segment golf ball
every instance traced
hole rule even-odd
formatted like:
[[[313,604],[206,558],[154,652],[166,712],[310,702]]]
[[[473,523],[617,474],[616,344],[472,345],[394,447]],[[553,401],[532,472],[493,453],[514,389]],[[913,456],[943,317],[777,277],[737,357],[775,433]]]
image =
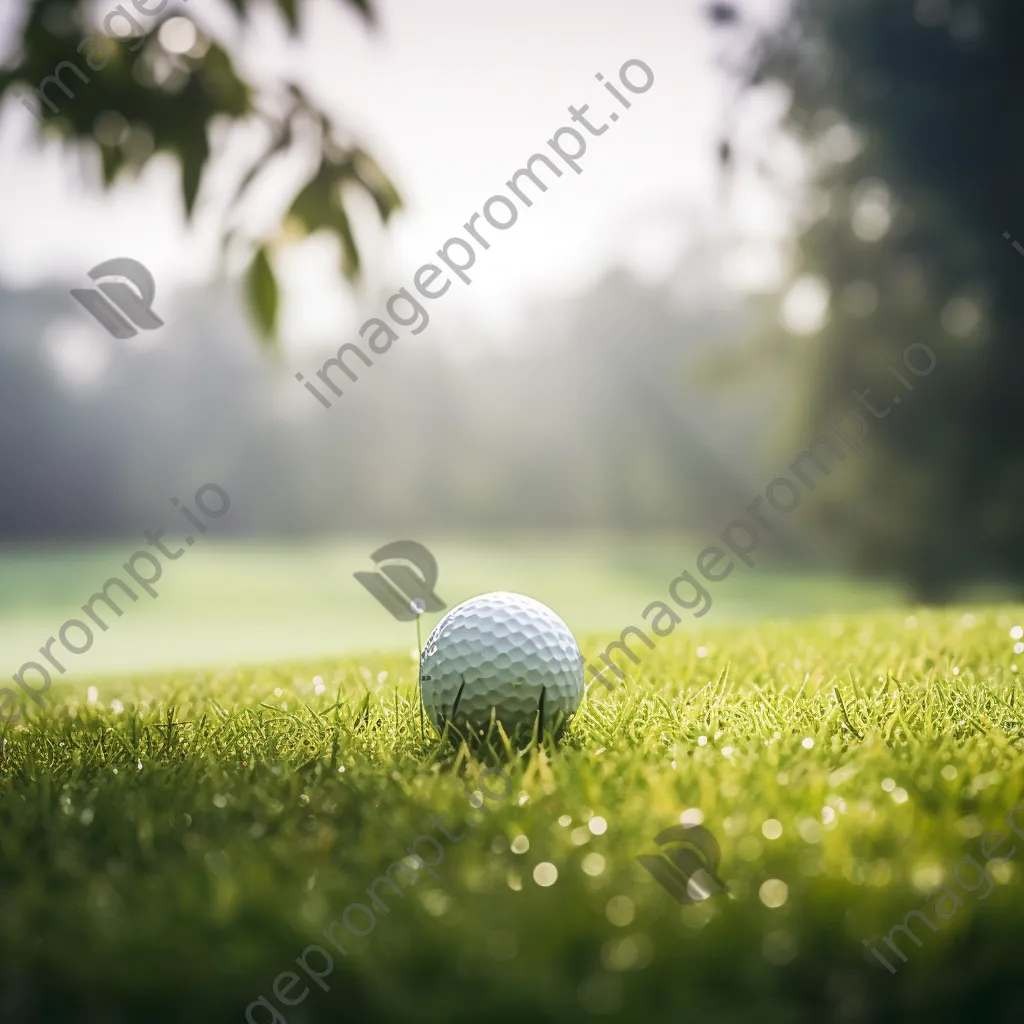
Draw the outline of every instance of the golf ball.
[[[464,723],[479,732],[488,728],[492,713],[509,735],[523,727],[532,728],[541,713],[543,726],[550,728],[566,722],[578,709],[584,689],[583,659],[569,627],[548,607],[532,598],[514,593],[494,592],[469,599],[448,612],[431,632],[420,659],[420,689],[425,710],[441,732],[446,719],[458,726]]]

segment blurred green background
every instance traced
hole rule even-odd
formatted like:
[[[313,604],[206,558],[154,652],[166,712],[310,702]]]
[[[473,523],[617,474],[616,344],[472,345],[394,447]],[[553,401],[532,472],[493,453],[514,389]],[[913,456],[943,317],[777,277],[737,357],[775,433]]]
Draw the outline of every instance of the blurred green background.
[[[258,664],[283,659],[309,659],[373,650],[416,649],[416,625],[396,622],[351,576],[351,567],[373,568],[367,554],[380,546],[381,538],[359,537],[336,543],[199,543],[156,584],[157,600],[142,595],[136,605],[124,600],[124,617],[111,622],[87,656],[66,660],[67,681],[94,674]],[[562,535],[526,534],[499,542],[493,538],[422,538],[442,566],[438,592],[450,607],[462,598],[496,588],[528,593],[557,610],[576,633],[619,632],[627,623],[640,621],[640,613],[651,600],[664,599],[670,578],[691,565],[701,539],[677,536],[636,539],[597,535],[568,539]],[[109,576],[117,575],[131,547],[78,545],[4,551],[3,585],[0,589],[0,671],[16,671]],[[812,614],[824,608],[853,611],[901,601],[903,594],[898,586],[845,580],[841,576],[783,571],[776,567],[728,580],[713,590],[713,606],[702,620],[684,616],[688,629],[714,622]],[[425,615],[420,627],[423,639],[442,613]]]
[[[370,553],[356,537],[449,537],[440,577],[449,596],[512,585],[545,592],[582,628],[606,626],[632,604],[647,564],[630,538],[666,537],[654,574],[665,577],[684,538],[717,532],[841,411],[856,408],[871,422],[870,460],[848,461],[776,527],[763,551],[786,574],[866,578],[941,603],[977,587],[1021,590],[1024,453],[1017,397],[1024,263],[1010,241],[1024,230],[1016,109],[1021,74],[1006,42],[1022,38],[1021,7],[989,0],[814,0],[645,7],[575,33],[572,3],[553,14],[539,42],[518,20],[455,1],[437,6],[435,24],[413,3],[214,2],[113,21],[100,4],[28,0],[7,6],[1,25],[6,254],[0,260],[0,578],[5,665],[54,606],[77,606],[96,540],[130,543],[174,514],[167,502],[212,479],[231,494],[232,510],[176,570],[148,624],[123,622],[92,657],[95,668],[135,665],[148,643],[156,666],[175,648],[185,658],[244,656],[247,621],[260,623],[251,651],[288,654],[329,643],[389,641],[349,581]],[[429,303],[430,326],[401,340],[325,411],[292,377],[318,368],[509,175],[584,100],[607,114],[592,74],[635,56],[651,65],[656,79],[612,131],[591,139],[581,176],[563,176],[477,261],[475,282]],[[92,265],[121,252],[153,270],[163,329],[121,342],[108,337],[68,295]],[[524,46],[543,49],[521,84],[449,61],[464,33],[489,39],[491,66],[517,66]],[[889,368],[911,344],[929,346],[938,367],[907,396]],[[97,45],[101,69],[46,82],[57,66]],[[733,585],[737,607],[763,601],[767,582]],[[473,159],[452,157],[470,124]],[[255,541],[248,556],[213,541]],[[132,639],[165,630],[173,645]],[[607,550],[577,537],[608,536]]]

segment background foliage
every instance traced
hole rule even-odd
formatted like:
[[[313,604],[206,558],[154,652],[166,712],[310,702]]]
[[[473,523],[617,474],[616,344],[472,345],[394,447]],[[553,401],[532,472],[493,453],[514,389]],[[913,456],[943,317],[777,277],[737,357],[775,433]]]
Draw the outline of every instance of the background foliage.
[[[71,61],[88,80],[84,82],[68,67],[60,76],[74,94],[70,99],[55,83],[45,90],[58,110],[39,102],[40,133],[59,136],[71,147],[97,158],[102,183],[109,186],[121,176],[139,173],[158,153],[170,154],[180,165],[181,192],[186,215],[193,217],[214,156],[211,146],[214,129],[241,122],[261,124],[264,146],[241,171],[223,227],[223,242],[237,242],[250,251],[247,288],[250,309],[265,337],[273,338],[278,308],[277,285],[267,252],[280,237],[240,237],[229,215],[266,184],[266,171],[315,139],[317,156],[304,185],[287,201],[281,223],[291,241],[317,231],[329,232],[340,242],[340,270],[351,280],[359,275],[361,258],[349,217],[350,188],[370,196],[384,222],[400,205],[399,196],[372,156],[352,139],[343,125],[295,82],[262,70],[258,81],[243,76],[227,42],[203,35],[186,54],[169,54],[159,40],[160,25],[180,12],[167,8],[148,18],[127,4],[142,35],[119,42],[101,29],[95,6],[84,0],[14,0],[25,8],[21,45],[0,70],[0,98],[9,91],[21,97],[31,94],[64,62]],[[274,0],[285,33],[299,35],[307,5],[298,0]],[[238,21],[231,38],[237,39],[257,9],[267,6],[259,0],[225,0]],[[374,20],[370,0],[328,0],[353,7],[369,24]],[[90,74],[90,58],[99,67],[104,57],[107,65]],[[118,19],[115,31],[123,31],[127,23]]]
[[[798,269],[823,277],[832,293],[831,320],[820,340],[790,339],[791,363],[811,369],[814,425],[851,403],[851,389],[872,388],[877,408],[902,389],[878,358],[899,364],[905,346],[918,341],[934,349],[939,368],[876,433],[880,453],[842,495],[820,508],[821,516],[863,569],[906,575],[922,598],[943,599],[962,578],[992,578],[1020,582],[1024,574],[1024,431],[1019,411],[1021,329],[1024,325],[1024,262],[1002,235],[1024,235],[1024,142],[1018,122],[1024,75],[1018,52],[1024,36],[1024,5],[996,0],[795,0],[783,25],[752,48],[745,73],[750,89],[782,86],[787,100],[786,127],[807,148],[811,185],[800,210]],[[712,13],[732,31],[742,24],[741,5],[715,4]],[[856,141],[849,154],[838,155],[850,134]]]

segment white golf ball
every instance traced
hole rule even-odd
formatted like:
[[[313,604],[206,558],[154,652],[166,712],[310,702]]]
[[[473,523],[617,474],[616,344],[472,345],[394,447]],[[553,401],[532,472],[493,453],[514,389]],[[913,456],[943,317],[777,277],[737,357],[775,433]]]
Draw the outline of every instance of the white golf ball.
[[[457,726],[464,722],[477,731],[487,730],[493,713],[508,734],[524,726],[532,728],[540,711],[546,728],[565,722],[577,711],[584,691],[583,659],[572,632],[550,608],[527,596],[497,591],[473,598],[450,610],[432,630],[420,659],[420,687],[425,710],[440,731],[447,719]]]

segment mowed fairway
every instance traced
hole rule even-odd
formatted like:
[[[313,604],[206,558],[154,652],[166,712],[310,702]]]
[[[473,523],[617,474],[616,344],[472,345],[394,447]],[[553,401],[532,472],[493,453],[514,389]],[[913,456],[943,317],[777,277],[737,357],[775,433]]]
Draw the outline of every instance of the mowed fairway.
[[[163,567],[155,600],[140,591],[136,604],[119,596],[123,617],[106,616],[108,631],[97,633],[89,651],[62,660],[67,672],[55,685],[98,674],[262,664],[283,659],[328,656],[363,650],[411,650],[417,641],[413,624],[396,622],[353,578],[353,571],[374,569],[370,554],[392,537],[273,544],[219,541],[209,536]],[[551,605],[576,632],[619,629],[636,621],[649,601],[665,596],[666,586],[712,538],[679,536],[639,538],[530,534],[468,539],[418,537],[436,556],[439,566],[438,594],[450,606],[477,594],[495,590],[520,591]],[[127,579],[122,565],[140,545],[125,544],[0,548],[0,674],[15,673],[70,618],[83,618],[82,606],[112,575]],[[720,621],[763,615],[804,615],[820,609],[857,610],[901,600],[897,589],[821,576],[780,575],[760,563],[717,585],[707,620]],[[682,624],[689,629],[702,623],[686,612]],[[439,616],[427,616],[421,625],[428,632]],[[81,644],[81,635],[74,629],[72,643]]]
[[[348,657],[275,667],[97,682],[97,703],[75,696],[2,731],[0,760],[0,1019],[23,1022],[243,1022],[250,1005],[252,1021],[916,1021],[1019,1021],[1024,1003],[1019,964],[1024,942],[1024,810],[1004,821],[1024,798],[1020,685],[1011,635],[1024,609],[1004,607],[831,616],[812,621],[710,626],[666,638],[612,693],[593,685],[563,742],[478,759],[421,731],[413,660],[406,654]],[[653,836],[696,808],[721,846],[720,874],[729,893],[682,907],[637,863],[636,855],[657,852]],[[374,881],[416,844],[430,868],[392,888]],[[881,940],[913,910],[924,910],[936,930],[910,917],[916,939],[894,932],[904,963]],[[491,798],[477,811],[468,798],[485,766]],[[990,828],[1009,836],[990,858],[979,851]],[[887,954],[896,974],[868,956],[864,938]],[[611,637],[583,638],[588,659]],[[500,770],[512,784],[503,798]]]

